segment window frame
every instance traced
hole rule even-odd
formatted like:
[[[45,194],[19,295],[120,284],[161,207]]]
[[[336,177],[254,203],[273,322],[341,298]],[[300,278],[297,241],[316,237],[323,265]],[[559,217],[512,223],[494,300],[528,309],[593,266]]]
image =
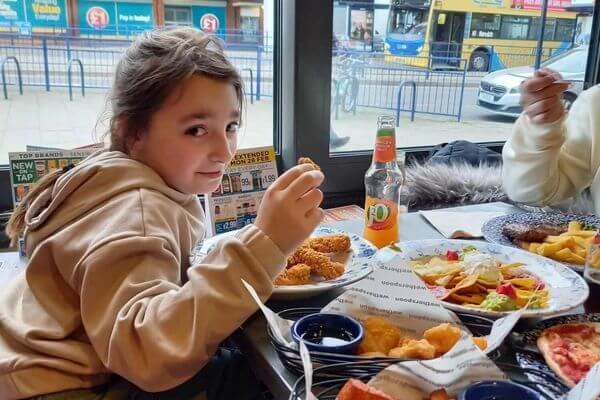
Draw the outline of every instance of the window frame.
[[[526,16],[506,15],[501,15],[501,20],[500,26],[499,39],[510,40],[528,40],[531,23],[531,17]],[[524,37],[515,38],[513,37],[508,37],[511,35],[505,34],[504,30],[506,26],[510,26],[512,29],[512,25],[518,25],[521,27],[525,27],[526,31]],[[522,22],[514,22],[518,19],[524,20]],[[513,19],[513,21],[508,22],[508,19]]]
[[[471,25],[469,31],[469,37],[474,38],[501,39],[502,16],[500,14],[482,13],[473,12],[471,18]],[[473,31],[473,26],[474,22],[479,23],[482,17],[489,17],[487,16],[493,17],[494,21],[497,17],[498,21],[498,28],[491,30],[486,30],[477,28],[478,31],[486,31],[493,32],[492,38],[479,35],[472,35]]]
[[[164,5],[165,21],[165,26],[173,27],[178,26],[193,26],[193,21],[192,10],[190,6],[184,6]],[[176,17],[178,12],[185,11],[186,15],[189,17],[187,21],[183,22],[181,21],[167,20],[167,10],[173,13],[173,16]]]
[[[600,5],[594,6],[592,28],[588,50],[588,57],[586,69],[586,73],[584,83],[584,89],[587,89],[595,85],[600,82],[600,47],[599,49],[600,41]]]

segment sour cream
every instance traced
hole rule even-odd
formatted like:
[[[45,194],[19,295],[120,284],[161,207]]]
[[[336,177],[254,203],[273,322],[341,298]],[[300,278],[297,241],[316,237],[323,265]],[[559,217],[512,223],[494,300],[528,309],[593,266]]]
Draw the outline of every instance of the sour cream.
[[[500,282],[503,278],[499,268],[499,266],[495,258],[488,254],[475,252],[476,253],[465,254],[463,262],[464,272],[468,275],[478,274],[481,279],[490,282]]]

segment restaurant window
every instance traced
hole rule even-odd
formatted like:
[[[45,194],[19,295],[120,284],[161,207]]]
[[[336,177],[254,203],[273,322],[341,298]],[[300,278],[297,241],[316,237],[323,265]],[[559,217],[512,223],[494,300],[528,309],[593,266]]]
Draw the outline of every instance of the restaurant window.
[[[10,56],[17,57],[23,73],[23,95],[19,95],[15,63],[8,63],[5,70],[8,82],[7,93],[8,100],[0,100],[0,136],[2,140],[0,165],[8,165],[8,153],[37,148],[72,149],[100,141],[108,130],[108,116],[106,99],[109,94],[117,64],[140,30],[128,30],[128,36],[117,36],[115,30],[90,29],[78,36],[45,33],[45,45],[37,34],[33,40],[23,41],[18,46],[9,44],[21,40],[17,34],[6,33],[0,43],[0,60]],[[242,76],[245,84],[246,108],[239,134],[239,146],[243,148],[274,145],[273,108],[276,76],[274,70],[276,48],[273,44],[275,19],[274,1],[266,0],[264,4],[242,7],[241,30],[253,40],[240,46],[234,39],[240,35],[235,21],[228,19],[226,2],[197,2],[186,7],[166,5],[164,10],[165,26],[192,26],[218,36],[224,41],[226,54]],[[129,26],[139,28],[137,20],[148,16],[137,14],[138,8],[121,8],[120,27]],[[69,58],[81,60],[84,72],[85,96],[81,93],[78,65],[72,65],[72,101],[69,97],[67,71]],[[108,16],[109,24],[116,19],[110,8],[103,6]],[[129,18],[129,25],[124,24],[125,17]],[[261,23],[257,23],[260,9]],[[49,57],[45,63],[44,53]],[[95,11],[101,12],[99,5]]]
[[[501,16],[492,14],[481,14],[473,13],[472,17],[470,33],[470,37],[493,38],[497,38],[500,36]]]
[[[520,17],[510,16],[504,15],[506,16],[502,16],[501,30],[500,37],[503,39],[527,39],[529,26],[531,19],[527,17]]]
[[[175,26],[192,26],[192,12],[190,7],[179,7],[165,6],[165,25],[170,27]]]
[[[293,102],[293,107],[285,108],[282,117],[287,122],[282,132],[285,137],[288,128],[296,133],[283,141],[283,160],[286,167],[294,163],[294,156],[309,155],[322,165],[327,177],[325,191],[361,190],[365,170],[368,166],[373,148],[378,116],[387,114],[398,118],[397,141],[399,153],[423,155],[442,144],[458,140],[464,140],[498,148],[506,141],[521,110],[519,94],[520,78],[514,78],[530,73],[538,51],[536,46],[541,10],[512,8],[505,4],[506,12],[489,14],[481,7],[465,5],[454,10],[450,2],[389,1],[379,0],[368,5],[363,1],[326,1],[306,0],[311,6],[310,10],[302,9],[299,1],[290,1],[295,13],[295,46],[282,56],[294,60],[295,73],[282,80],[294,82],[294,94],[281,100]],[[577,80],[566,100],[573,101],[581,92],[586,71],[586,54],[577,53],[571,40],[564,40],[568,33],[575,35],[569,24],[558,20],[576,20],[577,11],[551,10],[541,54],[541,61],[551,63],[562,54],[569,58],[555,65],[566,67],[565,74],[572,70],[571,57],[580,58],[578,71],[568,79]],[[372,29],[379,32],[383,40],[382,49],[358,49],[353,38],[352,11],[359,8],[373,15]],[[331,59],[331,65],[323,65],[323,58]],[[326,21],[316,20],[314,15],[323,15]],[[412,34],[417,30],[423,34]]]

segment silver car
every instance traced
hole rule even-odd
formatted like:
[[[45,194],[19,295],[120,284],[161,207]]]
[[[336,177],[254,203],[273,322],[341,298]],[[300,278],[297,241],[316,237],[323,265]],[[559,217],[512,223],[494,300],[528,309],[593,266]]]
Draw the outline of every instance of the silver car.
[[[532,77],[534,72],[534,67],[515,67],[494,72],[483,77],[480,84],[477,103],[481,107],[496,114],[516,117],[523,111],[520,105],[520,84],[525,80]],[[568,110],[583,89],[588,53],[588,46],[582,46],[570,50],[548,60],[541,65],[560,73],[564,80],[571,81],[572,85],[563,95],[563,102]]]

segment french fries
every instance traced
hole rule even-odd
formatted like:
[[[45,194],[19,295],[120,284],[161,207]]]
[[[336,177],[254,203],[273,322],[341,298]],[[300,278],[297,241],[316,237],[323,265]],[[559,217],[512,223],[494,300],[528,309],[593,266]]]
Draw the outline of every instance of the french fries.
[[[535,242],[529,242],[527,250],[533,253],[548,257],[558,261],[581,265],[584,265],[586,260],[589,246],[596,232],[595,230],[584,230],[579,221],[570,221],[568,225],[567,231],[559,235],[553,235],[546,237],[543,243]]]

